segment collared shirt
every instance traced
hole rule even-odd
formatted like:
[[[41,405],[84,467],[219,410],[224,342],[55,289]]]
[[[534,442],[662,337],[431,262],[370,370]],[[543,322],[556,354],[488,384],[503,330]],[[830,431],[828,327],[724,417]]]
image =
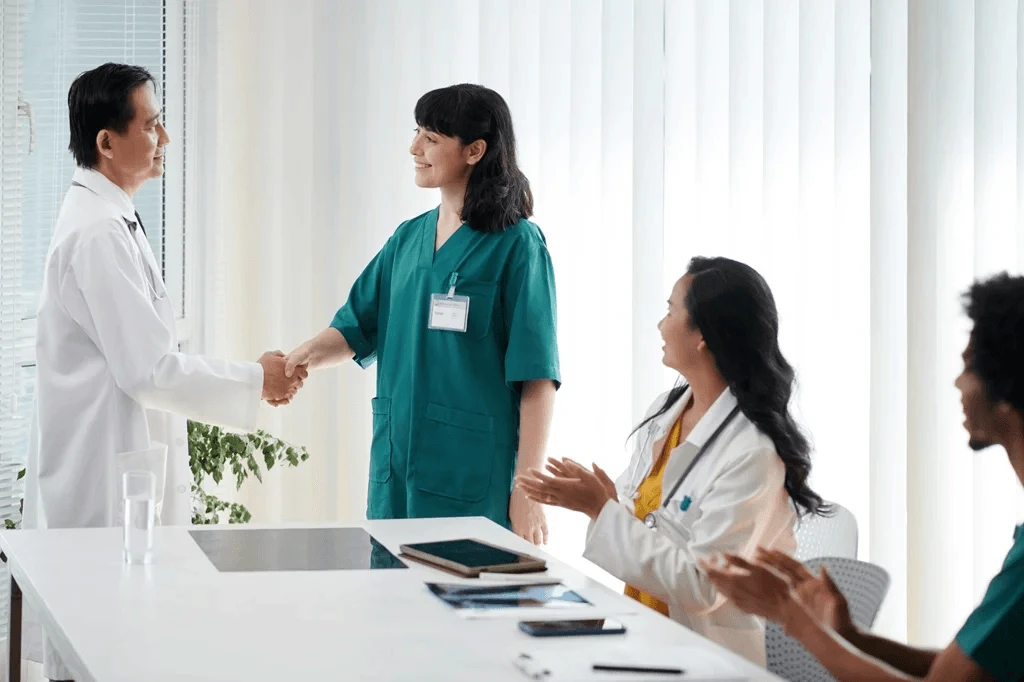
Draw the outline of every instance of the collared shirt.
[[[124,190],[115,184],[100,172],[90,169],[78,168],[73,176],[72,187],[82,188],[107,201],[115,207],[128,231],[129,235],[137,248],[136,254],[142,266],[146,272],[151,294],[155,297],[166,294],[159,267],[146,240],[146,233],[140,216],[131,199]]]

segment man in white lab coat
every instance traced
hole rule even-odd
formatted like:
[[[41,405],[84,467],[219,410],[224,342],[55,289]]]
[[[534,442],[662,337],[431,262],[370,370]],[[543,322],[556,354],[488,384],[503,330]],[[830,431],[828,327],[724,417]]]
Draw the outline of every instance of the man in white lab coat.
[[[244,431],[254,430],[261,397],[276,405],[290,401],[306,373],[288,379],[281,354],[267,352],[256,363],[234,362],[179,353],[174,312],[157,263],[132,202],[133,195],[147,181],[162,176],[164,150],[168,142],[152,77],[143,67],[107,64],[79,75],[69,90],[70,149],[78,166],[59,213],[46,263],[37,321],[36,409],[27,468],[24,527],[29,528],[107,527],[121,525],[117,516],[120,499],[118,454],[146,449],[157,443],[167,445],[160,523],[190,524],[191,482],[186,425],[189,418]],[[51,680],[71,680],[72,674],[60,661],[46,636],[42,639],[44,675]],[[25,631],[28,658],[39,659],[32,647],[34,631]]]

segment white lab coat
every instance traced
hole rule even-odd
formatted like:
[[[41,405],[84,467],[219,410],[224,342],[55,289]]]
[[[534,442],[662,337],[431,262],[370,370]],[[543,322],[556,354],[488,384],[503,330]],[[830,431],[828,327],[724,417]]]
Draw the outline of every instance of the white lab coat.
[[[652,469],[654,444],[668,434],[691,395],[689,389],[667,412],[646,425],[637,434],[635,450],[627,471],[615,481],[620,503],[609,501],[588,529],[585,557],[621,580],[667,603],[671,618],[760,665],[765,665],[764,620],[745,614],[719,595],[697,566],[696,558],[724,551],[747,555],[760,545],[792,553],[796,546],[793,528],[796,518],[784,485],[785,468],[772,443],[741,411],[723,430],[663,509],[655,529],[650,529],[634,515],[638,488]],[[664,472],[662,502],[697,452],[738,403],[728,388],[704,415],[683,443],[671,451]],[[665,403],[668,393],[657,398],[646,416],[654,414]],[[686,510],[681,509],[685,497],[691,500]]]
[[[108,527],[121,525],[117,515],[120,495],[116,454],[148,448],[154,443],[167,444],[167,456],[161,520],[164,525],[190,524],[191,477],[187,443],[187,418],[245,431],[255,429],[264,375],[259,363],[232,362],[178,353],[174,312],[153,253],[141,229],[130,230],[125,220],[135,221],[135,209],[128,195],[98,171],[78,169],[61,207],[47,258],[37,319],[36,370],[36,404],[27,463],[24,528]],[[44,662],[44,674],[51,679],[72,678],[44,637],[41,644],[32,618],[26,618],[26,657]]]

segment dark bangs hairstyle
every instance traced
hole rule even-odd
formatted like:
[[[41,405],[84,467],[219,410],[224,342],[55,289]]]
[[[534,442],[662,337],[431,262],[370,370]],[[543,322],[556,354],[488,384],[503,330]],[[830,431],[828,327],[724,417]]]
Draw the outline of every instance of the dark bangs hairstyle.
[[[482,139],[486,144],[486,153],[472,170],[468,182],[461,217],[472,229],[483,232],[500,232],[533,214],[533,198],[528,179],[518,167],[515,141],[511,113],[505,100],[493,90],[474,84],[460,84],[430,91],[421,97],[415,107],[415,120],[419,128],[449,137],[456,137],[465,146]]]
[[[696,257],[691,260],[686,273],[691,279],[685,302],[692,327],[699,330],[722,376],[737,399],[740,410],[759,430],[770,438],[785,467],[785,487],[799,514],[815,513],[824,516],[832,515],[833,509],[806,483],[811,470],[810,444],[792,416],[789,405],[795,385],[795,371],[782,354],[778,342],[779,316],[773,296],[764,278],[748,265],[730,259]],[[685,384],[673,388],[660,410],[641,423],[637,430],[669,410],[682,396],[686,388]]]

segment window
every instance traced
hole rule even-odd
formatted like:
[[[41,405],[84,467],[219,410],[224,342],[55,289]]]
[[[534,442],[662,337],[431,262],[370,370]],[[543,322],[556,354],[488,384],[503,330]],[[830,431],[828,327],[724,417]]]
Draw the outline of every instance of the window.
[[[27,7],[22,59],[24,76],[20,97],[30,109],[30,134],[27,148],[23,146],[22,173],[25,190],[22,200],[21,226],[23,255],[20,307],[24,320],[34,317],[40,293],[45,256],[59,208],[75,167],[68,149],[67,92],[73,79],[80,73],[110,60],[145,66],[162,84],[165,72],[163,0],[84,0],[57,2],[50,0],[22,0]],[[163,261],[164,217],[164,183],[149,182],[136,194],[134,202],[145,223],[150,242],[159,262]],[[166,88],[161,87],[159,93],[166,104]],[[55,43],[59,46],[57,50],[47,48]]]
[[[111,60],[144,66],[155,76],[172,140],[182,144],[184,134],[183,71],[184,49],[184,2],[180,0],[4,0],[0,5],[0,278],[0,519],[18,519],[22,487],[15,479],[25,460],[33,405],[35,317],[41,291],[45,259],[57,215],[75,168],[68,146],[67,91],[77,74]],[[184,164],[171,153],[161,182],[148,182],[133,198],[181,319],[185,314],[183,206]],[[0,623],[6,624],[7,616],[0,612]]]

